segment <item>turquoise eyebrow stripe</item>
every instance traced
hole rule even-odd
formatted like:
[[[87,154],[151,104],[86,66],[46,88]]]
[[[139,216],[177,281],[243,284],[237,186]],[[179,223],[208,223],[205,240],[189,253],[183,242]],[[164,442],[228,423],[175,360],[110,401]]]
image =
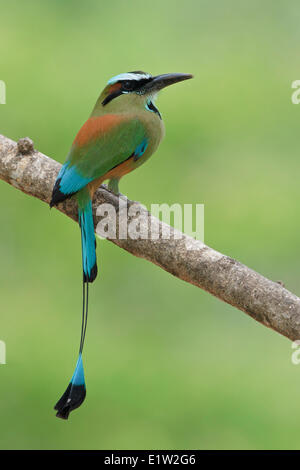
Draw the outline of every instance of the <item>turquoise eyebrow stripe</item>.
[[[146,78],[150,78],[150,75],[148,74],[130,73],[123,73],[113,77],[108,81],[108,84],[111,85],[115,83],[120,80],[134,80],[138,81],[139,79]]]

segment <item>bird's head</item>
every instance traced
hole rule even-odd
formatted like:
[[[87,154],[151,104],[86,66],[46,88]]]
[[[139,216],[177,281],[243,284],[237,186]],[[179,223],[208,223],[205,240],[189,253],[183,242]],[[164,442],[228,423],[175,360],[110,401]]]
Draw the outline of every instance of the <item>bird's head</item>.
[[[101,94],[97,103],[97,107],[101,106],[106,111],[118,110],[118,108],[128,107],[130,105],[146,107],[145,106],[155,100],[158,92],[162,89],[168,86],[193,77],[191,74],[173,73],[154,76],[141,71],[135,71],[133,72],[123,73],[113,77],[109,80],[107,85]]]

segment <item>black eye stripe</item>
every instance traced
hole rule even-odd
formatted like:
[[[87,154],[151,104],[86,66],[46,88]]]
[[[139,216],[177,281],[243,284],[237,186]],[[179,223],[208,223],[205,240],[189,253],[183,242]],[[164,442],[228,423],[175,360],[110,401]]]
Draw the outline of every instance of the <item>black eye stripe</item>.
[[[132,91],[134,90],[136,85],[134,85],[136,84],[132,82],[134,81],[126,80],[124,81],[120,81],[122,88],[122,90],[127,91]]]
[[[118,96],[119,96],[123,93],[122,92],[121,90],[118,90],[114,92],[109,95],[102,101],[102,105],[104,106],[110,102],[111,101]]]
[[[127,91],[135,91],[140,89],[152,80],[152,78],[141,78],[143,79],[135,80],[120,80],[119,83],[121,83],[122,87],[122,90]]]
[[[116,82],[121,84],[121,89],[115,91],[109,95],[102,101],[102,105],[104,106],[117,97],[124,93],[137,92],[135,93],[142,94],[143,92],[143,87],[152,80],[152,76],[148,78],[142,78],[138,80],[118,80],[120,81]]]

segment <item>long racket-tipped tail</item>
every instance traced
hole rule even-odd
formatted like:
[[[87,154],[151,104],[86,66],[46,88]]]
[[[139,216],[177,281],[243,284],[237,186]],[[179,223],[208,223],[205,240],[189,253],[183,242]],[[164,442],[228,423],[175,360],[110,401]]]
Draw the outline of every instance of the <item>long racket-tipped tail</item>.
[[[96,246],[96,241],[95,237],[92,210],[92,202],[88,190],[84,189],[78,193],[77,197],[78,201],[78,209],[79,223],[81,231],[82,254],[83,276],[83,298],[82,321],[80,344],[79,350],[79,354],[74,373],[70,381],[66,390],[54,407],[57,411],[56,416],[63,419],[68,419],[70,412],[82,405],[86,395],[86,389],[83,364],[82,359],[82,355],[86,332],[88,313],[88,291],[89,283],[94,281],[97,275]]]

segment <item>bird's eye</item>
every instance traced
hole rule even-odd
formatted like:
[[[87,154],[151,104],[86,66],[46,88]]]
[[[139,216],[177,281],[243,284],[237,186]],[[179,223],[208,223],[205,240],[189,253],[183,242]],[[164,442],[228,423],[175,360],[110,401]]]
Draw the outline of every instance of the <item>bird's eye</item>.
[[[132,90],[132,82],[128,80],[126,80],[122,82],[122,88],[124,91],[128,91]]]

